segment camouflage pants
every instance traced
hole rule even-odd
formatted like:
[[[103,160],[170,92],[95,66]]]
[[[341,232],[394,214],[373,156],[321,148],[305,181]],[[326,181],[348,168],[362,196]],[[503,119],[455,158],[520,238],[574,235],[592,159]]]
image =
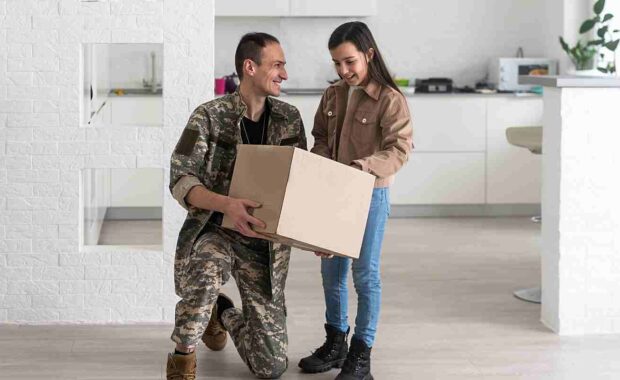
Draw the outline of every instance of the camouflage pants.
[[[277,378],[287,369],[287,337],[285,303],[283,294],[273,297],[271,292],[269,248],[266,242],[246,238],[234,232],[213,226],[208,226],[206,231],[197,239],[194,245],[188,273],[183,276],[182,286],[184,294],[176,306],[175,327],[171,338],[174,342],[189,346],[196,345],[206,328],[220,289],[233,274],[242,300],[242,310],[235,308],[226,310],[222,316],[223,323],[233,340],[238,352],[253,373],[260,378]]]

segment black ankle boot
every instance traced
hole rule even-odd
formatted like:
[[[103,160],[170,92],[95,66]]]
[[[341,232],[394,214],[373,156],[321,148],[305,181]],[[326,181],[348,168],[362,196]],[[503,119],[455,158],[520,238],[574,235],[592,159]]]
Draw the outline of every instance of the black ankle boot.
[[[370,360],[371,347],[369,347],[361,340],[354,336],[351,340],[350,348],[345,362],[340,373],[335,380],[372,380],[374,379],[370,371],[371,367]]]
[[[314,373],[324,372],[334,368],[341,368],[347,355],[347,338],[349,330],[345,333],[325,323],[326,339],[324,344],[320,347],[311,355],[301,359],[298,365],[303,372]]]

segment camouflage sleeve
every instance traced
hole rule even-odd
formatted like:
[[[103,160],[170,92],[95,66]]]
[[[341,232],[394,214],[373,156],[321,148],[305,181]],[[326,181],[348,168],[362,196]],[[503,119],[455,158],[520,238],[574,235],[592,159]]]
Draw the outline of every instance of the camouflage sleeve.
[[[299,129],[300,137],[299,148],[306,150],[308,150],[307,143],[307,141],[303,120],[298,110],[297,111],[297,121],[299,124]]]
[[[169,188],[173,196],[186,210],[190,208],[185,202],[185,197],[191,188],[194,186],[202,184],[199,179],[202,166],[205,165],[204,159],[207,152],[209,133],[209,125],[208,116],[203,106],[200,106],[193,111],[185,128],[172,154],[170,170],[170,181]]]

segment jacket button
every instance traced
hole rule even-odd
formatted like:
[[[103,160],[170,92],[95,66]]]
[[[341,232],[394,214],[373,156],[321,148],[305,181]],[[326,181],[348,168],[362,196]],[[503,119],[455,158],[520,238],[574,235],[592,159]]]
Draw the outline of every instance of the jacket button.
[[[366,117],[365,119],[364,117],[362,120],[362,123],[366,123],[367,121]]]
[[[327,115],[328,113],[328,116],[332,116],[333,114],[333,112],[332,111],[328,111]]]

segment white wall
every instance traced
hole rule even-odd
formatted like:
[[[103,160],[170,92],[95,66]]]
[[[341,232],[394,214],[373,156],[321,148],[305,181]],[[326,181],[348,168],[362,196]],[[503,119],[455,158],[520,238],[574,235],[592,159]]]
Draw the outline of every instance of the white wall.
[[[370,26],[391,70],[398,76],[407,78],[416,77],[445,76],[452,77],[458,85],[472,84],[485,76],[489,58],[500,56],[513,56],[520,45],[524,48],[526,56],[540,56],[545,54],[546,41],[543,37],[547,26],[545,7],[540,0],[446,0],[426,1],[382,0],[377,2],[377,16],[360,19]],[[215,24],[215,76],[219,77],[234,72],[234,52],[239,39],[247,31],[262,31],[274,34],[282,42],[288,62],[289,81],[287,85],[291,87],[325,87],[327,79],[336,78],[327,48],[327,41],[334,28],[350,19],[342,18],[217,18]]]
[[[163,68],[163,50],[161,44],[115,44],[110,47],[109,56],[109,60],[110,84],[111,88],[143,88],[142,78],[150,81],[152,75],[151,71],[152,66],[150,53],[155,51],[156,82],[161,83],[162,80],[161,75]]]
[[[0,322],[84,322],[173,321],[174,315],[173,264],[177,235],[186,213],[172,198],[167,188],[170,156],[193,108],[213,97],[213,0],[185,0],[180,7],[177,0],[116,0],[93,2],[74,0],[0,0]],[[80,48],[81,43],[164,43],[164,104],[163,125],[158,127],[81,127],[79,114],[82,95]],[[100,247],[95,251],[80,248],[80,170],[89,168],[156,168],[164,170],[163,250]]]

